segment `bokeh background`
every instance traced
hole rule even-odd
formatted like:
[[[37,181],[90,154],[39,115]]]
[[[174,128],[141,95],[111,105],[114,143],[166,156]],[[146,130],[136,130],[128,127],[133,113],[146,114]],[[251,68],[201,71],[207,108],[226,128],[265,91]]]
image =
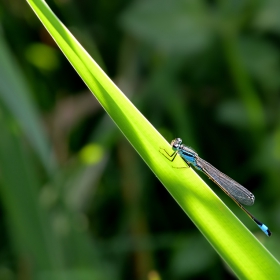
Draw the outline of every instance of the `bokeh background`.
[[[0,265],[0,280],[24,279],[146,279],[150,280],[171,279],[234,279],[233,275],[217,254],[144,163],[82,82],[25,1],[15,0],[0,0]],[[255,205],[249,209],[255,216],[268,225],[274,234],[268,239],[247,216],[209,180],[202,176],[231,209],[276,257],[280,258],[280,65],[280,2],[276,0],[231,0],[227,1],[195,0],[156,0],[142,1],[120,0],[109,1],[69,0],[47,1],[56,14],[98,63],[153,125],[170,141],[176,137],[181,137],[186,145],[191,146],[205,159],[252,191],[256,197]]]

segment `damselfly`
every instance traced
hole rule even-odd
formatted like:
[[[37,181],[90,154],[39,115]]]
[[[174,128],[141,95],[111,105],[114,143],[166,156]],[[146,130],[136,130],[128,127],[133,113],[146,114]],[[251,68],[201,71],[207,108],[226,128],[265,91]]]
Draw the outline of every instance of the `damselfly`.
[[[178,153],[182,158],[188,165],[192,164],[195,168],[203,172],[229,196],[258,226],[268,237],[271,233],[268,227],[254,217],[248,210],[243,207],[244,204],[249,206],[254,204],[254,200],[255,198],[253,194],[241,185],[229,177],[218,170],[210,164],[198,156],[198,154],[188,147],[183,144],[181,138],[175,138],[171,143],[172,149],[175,151],[170,155],[164,150],[166,154],[170,157],[169,160],[173,161]]]

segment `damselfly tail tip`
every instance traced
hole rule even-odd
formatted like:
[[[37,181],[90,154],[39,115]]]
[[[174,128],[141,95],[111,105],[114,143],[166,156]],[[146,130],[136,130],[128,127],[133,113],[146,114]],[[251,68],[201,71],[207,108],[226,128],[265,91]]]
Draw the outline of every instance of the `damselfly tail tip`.
[[[268,237],[271,236],[272,233],[271,232],[268,228],[268,227],[263,224],[262,226],[259,226],[260,228]]]
[[[261,229],[268,237],[271,236],[272,233],[271,232],[266,225],[262,224],[262,226],[259,226]]]
[[[266,225],[262,223],[256,219],[254,217],[254,220],[262,231],[269,237],[269,235],[270,237],[272,233],[271,232]]]

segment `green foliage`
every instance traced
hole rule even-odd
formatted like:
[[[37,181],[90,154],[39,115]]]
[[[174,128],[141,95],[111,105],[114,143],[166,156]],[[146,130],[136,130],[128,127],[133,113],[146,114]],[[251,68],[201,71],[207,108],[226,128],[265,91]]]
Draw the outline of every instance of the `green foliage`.
[[[60,58],[53,42],[27,5],[17,10],[10,5],[2,5],[1,16],[5,36],[1,33],[0,78],[0,182],[2,214],[5,218],[1,222],[2,230],[1,256],[0,279],[14,279],[16,274],[22,279],[183,279],[195,278],[222,279],[229,276],[217,255],[170,196],[162,187],[101,108],[88,93],[83,94],[84,86],[66,62]],[[65,3],[54,7],[60,18],[95,59],[118,84],[148,120],[169,140],[178,136],[221,170],[242,183],[256,195],[256,204],[251,211],[271,228],[273,235],[269,240],[225,197],[217,190],[222,197],[276,257],[279,252],[278,193],[280,156],[279,139],[279,43],[279,5],[277,1],[235,1],[212,3],[205,1],[143,1],[132,3],[120,0],[110,4],[103,1]],[[278,264],[190,169],[175,169],[159,152],[159,147],[169,147],[152,126],[143,118],[99,68],[78,46],[76,40],[49,14],[40,12],[40,8],[37,12],[70,61],[130,142],[215,249],[240,278],[268,278],[279,270]],[[183,162],[178,158],[173,165],[182,166]],[[48,131],[42,128],[42,116]],[[40,39],[32,39],[40,33]],[[39,62],[40,53],[45,56]]]

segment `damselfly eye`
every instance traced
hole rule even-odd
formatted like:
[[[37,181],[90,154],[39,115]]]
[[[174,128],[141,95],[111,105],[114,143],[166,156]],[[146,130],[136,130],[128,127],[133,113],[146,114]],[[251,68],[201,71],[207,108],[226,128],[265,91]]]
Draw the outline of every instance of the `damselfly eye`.
[[[179,138],[174,139],[171,143],[171,147],[172,145],[173,149],[177,149],[176,150],[180,149],[181,143],[182,145],[182,140]]]
[[[175,139],[178,146],[182,144],[182,139],[181,138],[177,138]]]

